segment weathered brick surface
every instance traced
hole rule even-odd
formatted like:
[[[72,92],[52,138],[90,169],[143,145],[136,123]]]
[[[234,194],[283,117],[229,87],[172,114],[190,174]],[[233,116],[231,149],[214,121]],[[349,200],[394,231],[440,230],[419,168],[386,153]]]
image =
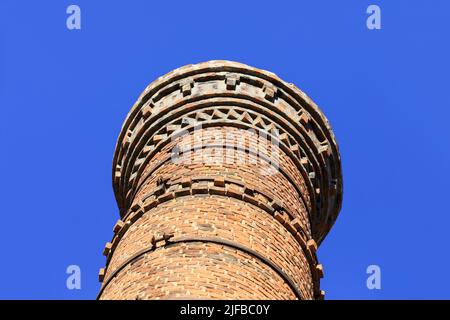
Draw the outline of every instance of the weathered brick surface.
[[[105,299],[191,299],[195,298],[212,299],[295,299],[295,296],[280,276],[264,263],[241,251],[218,245],[203,243],[190,243],[157,250],[150,254],[146,254],[139,260],[129,265],[112,280],[101,296]]]
[[[206,153],[204,149],[194,151],[190,156],[192,163],[180,165],[171,161],[170,151],[175,144],[182,147],[192,141],[192,134],[176,140],[166,149],[155,157],[148,170],[144,170],[144,175],[151,173],[141,184],[133,201],[133,205],[152,191],[156,187],[159,177],[170,177],[170,181],[175,181],[184,177],[204,176],[234,179],[241,182],[247,187],[283,201],[285,209],[297,217],[306,225],[308,220],[308,206],[310,201],[306,191],[306,185],[301,175],[298,174],[292,161],[281,152],[279,156],[279,169],[270,174],[270,165],[258,159],[257,155],[247,153],[242,150],[235,150],[227,157],[227,151],[220,147],[214,147],[214,141],[207,141],[212,137],[218,137],[226,133],[222,140],[225,144],[229,144],[245,134],[244,130],[236,128],[229,128],[225,130],[220,128],[207,128],[202,130],[202,138],[197,140],[202,142],[204,146],[208,146],[207,155],[211,158],[210,163],[194,161],[202,157],[206,158]],[[264,142],[264,139],[250,136],[246,141],[253,140]],[[310,229],[306,229],[307,235],[311,237]],[[224,158],[230,163],[221,163]]]
[[[171,233],[177,236],[216,237],[233,241],[250,248],[271,259],[289,275],[301,290],[304,297],[313,298],[310,294],[312,287],[310,267],[304,253],[293,235],[271,215],[253,205],[236,199],[216,195],[198,196],[192,196],[180,197],[166,202],[147,212],[131,226],[121,239],[109,264],[107,276],[116,270],[119,265],[139,251],[149,246],[149,236],[161,237],[165,233]],[[221,279],[222,282],[228,279]]]
[[[245,299],[321,299],[320,279],[323,275],[323,266],[317,262],[316,250],[335,220],[340,209],[342,196],[342,182],[338,149],[328,122],[314,103],[296,87],[281,80],[271,73],[233,62],[212,61],[178,69],[160,78],[145,89],[127,117],[118,140],[113,165],[113,183],[121,217],[114,227],[114,237],[106,245],[103,253],[107,258],[107,265],[99,274],[102,283],[99,299],[176,299],[180,298]]]

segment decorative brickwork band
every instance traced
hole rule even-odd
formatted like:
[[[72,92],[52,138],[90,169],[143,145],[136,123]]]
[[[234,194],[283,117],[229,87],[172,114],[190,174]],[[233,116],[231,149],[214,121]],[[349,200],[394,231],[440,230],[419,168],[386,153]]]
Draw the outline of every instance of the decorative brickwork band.
[[[98,299],[323,299],[324,293],[320,288],[320,280],[323,276],[323,266],[317,262],[316,250],[337,218],[342,203],[342,180],[338,147],[329,123],[316,105],[301,91],[292,84],[287,84],[272,73],[230,61],[212,61],[180,68],[156,80],[145,89],[127,116],[117,142],[113,163],[113,184],[121,219],[115,224],[113,240],[105,245],[106,267],[100,270],[99,279],[103,282]]]

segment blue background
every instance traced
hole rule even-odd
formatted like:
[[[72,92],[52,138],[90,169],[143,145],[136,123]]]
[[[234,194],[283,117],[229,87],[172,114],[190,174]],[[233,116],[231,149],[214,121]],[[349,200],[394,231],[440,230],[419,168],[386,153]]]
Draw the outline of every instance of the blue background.
[[[319,251],[319,258],[326,268],[322,286],[330,299],[450,298],[449,215],[448,198],[450,147],[449,111],[450,65],[449,25],[450,5],[449,1],[184,1],[10,1],[0,2],[0,111],[1,165],[0,206],[2,225],[0,233],[0,298],[53,299],[93,299],[99,289],[97,271],[106,262],[101,252],[105,242],[110,240],[118,213],[111,185],[111,165],[116,139],[127,112],[146,85],[159,76],[182,65],[214,59],[234,60],[272,71],[301,88],[320,106],[332,124],[340,146],[344,173],[344,202],[340,217]],[[82,290],[67,290],[65,269],[71,264],[80,265],[82,273]],[[382,29],[370,31],[366,26],[366,8],[374,2],[382,9]],[[81,7],[82,29],[70,31],[66,27],[66,9],[72,3]],[[368,290],[366,268],[372,264],[380,265],[382,273],[382,290]]]

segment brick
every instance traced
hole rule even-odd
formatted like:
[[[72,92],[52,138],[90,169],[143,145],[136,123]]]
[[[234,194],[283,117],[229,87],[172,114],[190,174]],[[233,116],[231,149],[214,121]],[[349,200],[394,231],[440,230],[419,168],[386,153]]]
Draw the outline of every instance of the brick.
[[[166,193],[165,193],[158,197],[158,202],[163,202],[168,201],[175,198],[175,193],[173,192],[168,192]]]
[[[265,94],[265,98],[269,100],[273,101],[275,97],[277,89],[272,85],[268,85],[270,84],[264,86],[263,90]]]
[[[166,138],[168,136],[165,134],[157,134],[159,135],[155,135],[153,138],[153,142],[156,144],[160,142]]]
[[[309,117],[306,113],[302,113],[300,116],[300,121],[303,125],[307,125],[309,122]]]
[[[184,187],[186,188],[181,188],[176,190],[175,193],[175,197],[185,196],[190,195],[191,191],[192,190],[188,187]]]
[[[211,194],[215,195],[219,195],[223,196],[227,193],[226,192],[225,188],[217,187],[210,187],[209,190]]]
[[[226,195],[238,198],[242,198],[242,192],[239,187],[238,187],[234,185],[228,185],[226,188]]]
[[[152,108],[149,106],[147,105],[143,107],[141,113],[142,111],[143,118],[146,119],[150,116],[152,112]]]
[[[275,219],[282,224],[285,224],[286,222],[286,218],[285,214],[281,213],[277,211],[276,211],[274,215]]]
[[[302,226],[302,223],[301,223],[299,218],[296,218],[291,221],[291,222],[295,229],[300,230]]]
[[[124,226],[124,222],[122,220],[118,220],[115,225],[114,224],[113,231],[114,233],[118,233],[123,227]]]
[[[279,140],[285,144],[288,144],[289,142],[288,135],[285,133],[283,133],[279,135]]]
[[[313,253],[315,253],[317,250],[317,244],[314,239],[311,239],[307,241],[307,246],[309,250]]]
[[[235,74],[228,74],[225,79],[226,87],[229,90],[234,90],[239,82],[239,76]]]
[[[192,184],[191,178],[189,177],[183,177],[182,181],[181,182],[182,187],[190,187]]]
[[[254,197],[250,195],[246,194],[243,195],[243,200],[252,204],[256,206],[258,206],[259,201]]]
[[[317,300],[324,300],[325,298],[325,291],[323,290],[321,290],[319,296],[318,294]]]
[[[156,198],[152,197],[144,201],[143,206],[145,211],[147,211],[157,206],[159,202]]]
[[[315,268],[317,273],[319,277],[319,278],[323,278],[324,277],[324,273],[323,266],[322,264],[317,264]]]
[[[105,270],[104,268],[100,268],[98,276],[99,282],[103,282],[105,275]]]
[[[205,183],[197,183],[192,186],[192,194],[204,194],[208,193],[208,185]]]
[[[214,186],[221,187],[225,187],[225,184],[224,177],[215,177],[214,180]]]
[[[280,210],[283,209],[284,206],[281,200],[277,199],[275,199],[271,202],[271,206],[276,210]]]
[[[103,253],[104,256],[108,256],[111,250],[112,246],[113,245],[109,242],[107,242],[104,248]]]

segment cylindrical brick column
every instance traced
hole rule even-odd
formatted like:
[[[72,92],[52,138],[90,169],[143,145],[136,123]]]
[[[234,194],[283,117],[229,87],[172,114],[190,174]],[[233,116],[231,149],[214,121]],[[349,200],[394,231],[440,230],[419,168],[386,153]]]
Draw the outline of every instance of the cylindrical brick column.
[[[98,299],[319,299],[324,297],[319,285],[324,270],[317,260],[316,251],[337,217],[342,202],[342,181],[338,148],[328,121],[313,102],[298,88],[281,80],[275,74],[238,63],[225,61],[211,61],[177,69],[158,79],[146,88],[127,116],[117,143],[113,165],[113,185],[121,217],[114,227],[114,238],[105,245],[106,267],[101,269],[99,275],[102,285]]]

